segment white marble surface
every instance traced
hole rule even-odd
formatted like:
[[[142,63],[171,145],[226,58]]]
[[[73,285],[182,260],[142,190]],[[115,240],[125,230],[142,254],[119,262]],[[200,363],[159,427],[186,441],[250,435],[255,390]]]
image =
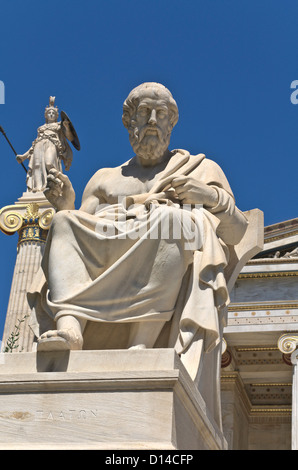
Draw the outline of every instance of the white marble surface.
[[[209,417],[203,401],[173,349],[157,350],[105,351],[78,351],[47,353],[2,354],[0,358],[0,391],[1,401],[0,424],[0,449],[6,449],[186,449],[219,449],[226,445],[223,435]]]

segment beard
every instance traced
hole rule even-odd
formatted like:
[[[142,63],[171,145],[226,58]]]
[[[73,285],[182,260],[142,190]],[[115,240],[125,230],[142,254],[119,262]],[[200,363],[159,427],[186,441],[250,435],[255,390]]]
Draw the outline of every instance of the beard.
[[[158,161],[164,154],[168,147],[170,140],[170,132],[165,136],[158,127],[145,126],[139,130],[136,126],[130,136],[130,142],[134,151],[136,155],[144,160],[151,161]]]

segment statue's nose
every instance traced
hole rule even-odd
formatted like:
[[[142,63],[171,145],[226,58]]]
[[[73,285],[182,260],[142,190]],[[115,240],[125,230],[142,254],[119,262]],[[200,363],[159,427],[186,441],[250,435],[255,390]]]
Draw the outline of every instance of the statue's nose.
[[[156,111],[154,108],[152,111],[148,122],[150,123],[148,124],[154,124],[152,125],[156,124]]]

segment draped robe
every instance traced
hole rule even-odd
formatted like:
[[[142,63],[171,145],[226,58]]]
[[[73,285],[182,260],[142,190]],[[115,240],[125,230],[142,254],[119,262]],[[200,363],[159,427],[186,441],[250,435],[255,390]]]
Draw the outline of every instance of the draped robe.
[[[38,128],[38,134],[29,151],[28,156],[29,160],[27,176],[27,184],[28,190],[33,192],[42,191],[46,188],[47,180],[47,175],[49,168],[47,168],[45,160],[45,153],[49,151],[51,154],[51,160],[50,164],[59,171],[62,171],[62,159],[66,165],[69,166],[72,160],[72,151],[61,129],[61,123],[54,122],[56,123],[48,123],[43,125]]]
[[[92,215],[81,210],[61,211],[55,215],[48,237],[42,263],[43,275],[39,274],[28,296],[32,309],[32,327],[37,337],[62,315],[71,314],[95,324],[104,331],[106,326],[116,329],[118,325],[147,321],[163,321],[165,327],[156,343],[156,347],[174,347],[182,359],[193,381],[198,375],[201,356],[219,347],[222,329],[222,316],[230,299],[226,285],[225,269],[229,261],[229,246],[239,243],[248,225],[245,217],[235,204],[234,197],[226,177],[218,165],[201,154],[193,156],[183,149],[174,152],[166,167],[149,192],[153,194],[169,188],[171,180],[176,176],[187,175],[215,188],[218,194],[218,202],[215,208],[199,206],[184,207],[171,201],[158,198],[147,207],[143,204],[126,208],[125,200],[101,207]],[[98,349],[115,347],[106,340],[103,348],[98,337]],[[172,231],[179,226],[181,236],[175,238]],[[162,229],[170,232],[162,236]],[[122,347],[118,336],[116,343]]]

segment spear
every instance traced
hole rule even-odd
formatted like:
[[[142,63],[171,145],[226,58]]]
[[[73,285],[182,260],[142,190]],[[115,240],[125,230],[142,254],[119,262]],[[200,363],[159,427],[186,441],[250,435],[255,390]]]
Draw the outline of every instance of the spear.
[[[15,155],[16,157],[17,155],[17,154],[14,148],[6,135],[6,134],[2,126],[0,126],[0,130],[3,135],[7,141],[13,151]],[[27,170],[23,163],[21,161],[21,164],[27,174]]]

